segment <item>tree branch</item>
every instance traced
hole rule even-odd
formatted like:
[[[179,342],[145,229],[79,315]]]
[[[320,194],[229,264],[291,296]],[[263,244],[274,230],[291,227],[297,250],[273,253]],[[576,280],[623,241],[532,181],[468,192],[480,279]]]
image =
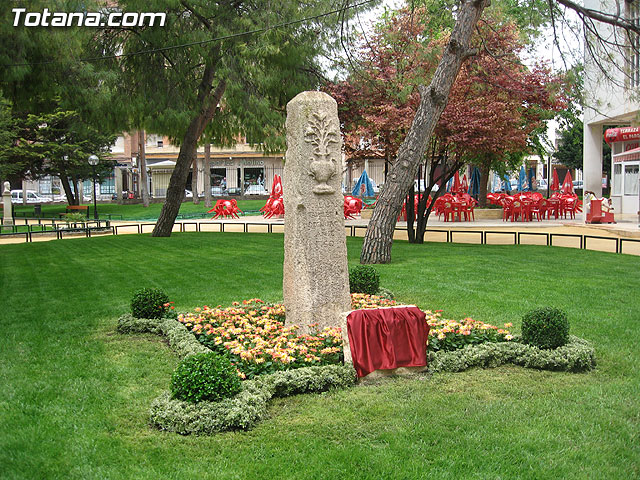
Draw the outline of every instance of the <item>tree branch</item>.
[[[591,19],[630,31],[640,35],[640,25],[636,25],[619,15],[619,11],[615,14],[608,14],[601,11],[586,8],[570,0],[554,0],[558,3],[576,12],[581,17],[587,17]]]

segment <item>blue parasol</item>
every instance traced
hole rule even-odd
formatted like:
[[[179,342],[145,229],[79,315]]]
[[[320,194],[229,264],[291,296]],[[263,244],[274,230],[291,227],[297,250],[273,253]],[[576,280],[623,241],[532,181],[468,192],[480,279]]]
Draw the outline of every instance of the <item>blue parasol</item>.
[[[371,181],[367,173],[364,169],[356,184],[352,192],[352,196],[364,196],[371,197],[375,196],[375,195]]]
[[[530,167],[528,173],[527,177],[528,185],[528,189],[529,191],[533,191],[533,180],[535,177],[535,171],[534,167]]]
[[[509,193],[511,189],[511,187],[510,180],[508,175],[504,175],[504,191],[507,193]]]
[[[473,196],[476,197],[480,194],[480,179],[481,175],[478,167],[474,167],[472,171],[469,186],[468,193]]]
[[[501,187],[500,177],[494,172],[493,176],[493,180],[492,187],[491,189],[492,193],[500,191]]]
[[[524,166],[521,166],[521,167],[518,180],[517,187],[518,192],[523,192],[521,191],[526,190],[526,175]]]

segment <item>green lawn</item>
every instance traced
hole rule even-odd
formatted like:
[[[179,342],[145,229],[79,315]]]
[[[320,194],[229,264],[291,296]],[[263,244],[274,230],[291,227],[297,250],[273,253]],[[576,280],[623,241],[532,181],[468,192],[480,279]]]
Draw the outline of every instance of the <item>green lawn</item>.
[[[147,208],[143,207],[142,204],[124,205],[107,203],[103,204],[99,203],[97,207],[99,215],[103,219],[107,219],[107,214],[118,215],[122,215],[124,220],[156,220],[160,213],[163,203],[153,203]],[[205,219],[210,217],[214,214],[205,214],[209,209],[205,207],[202,200],[199,205],[194,205],[190,200],[182,203],[180,210],[180,214],[187,216],[196,215],[198,216],[203,215]],[[42,216],[49,218],[58,218],[60,213],[65,213],[66,209],[66,204],[42,204]],[[238,207],[244,211],[257,211],[265,205],[266,200],[258,200],[250,199],[238,201]],[[16,214],[21,216],[24,212],[29,216],[33,215],[34,209],[33,205],[24,206],[16,204],[15,209]],[[93,220],[93,204],[87,204],[89,207],[89,217]],[[215,206],[215,199],[213,203]]]
[[[568,478],[627,479],[640,477],[640,317],[638,300],[640,257],[536,246],[485,246],[431,243],[417,246],[395,241],[392,264],[378,267],[384,284],[402,301],[441,310],[450,318],[469,316],[497,324],[513,320],[518,331],[521,315],[530,308],[551,304],[568,311],[574,334],[592,341],[597,348],[598,369],[588,374],[554,373],[511,367],[437,375],[416,380],[398,380],[319,395],[304,395],[275,401],[268,418],[251,431],[226,433],[210,437],[183,437],[150,429],[147,423],[149,404],[167,385],[178,360],[161,339],[150,335],[122,336],[115,332],[116,317],[127,310],[132,291],[145,286],[162,287],[181,309],[220,304],[257,296],[271,302],[282,299],[282,235],[185,233],[166,238],[131,235],[0,246],[0,282],[3,304],[0,314],[0,478],[46,478],[111,479],[152,478],[279,479]],[[357,263],[361,239],[348,238],[350,265]]]

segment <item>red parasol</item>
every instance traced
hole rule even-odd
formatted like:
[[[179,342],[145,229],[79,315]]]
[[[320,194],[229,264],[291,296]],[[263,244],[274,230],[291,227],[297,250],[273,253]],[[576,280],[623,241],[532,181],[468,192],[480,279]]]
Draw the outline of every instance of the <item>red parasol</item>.
[[[570,171],[567,171],[562,187],[562,193],[567,194],[574,194],[572,177],[570,173]]]
[[[282,195],[283,190],[281,176],[275,173],[271,193],[265,205],[260,210],[265,218],[269,218],[276,216],[284,215],[284,205]]]
[[[467,193],[469,189],[467,177],[466,172],[463,176],[462,183],[462,191],[463,193]]]
[[[461,192],[461,183],[459,173],[458,171],[455,172],[454,181],[451,189],[451,193],[457,193]]]
[[[272,188],[270,197],[276,199],[274,198],[278,198],[282,196],[282,183],[280,175],[276,174],[275,173]]]
[[[557,171],[556,169],[553,169],[553,173],[552,180],[550,187],[551,191],[558,191],[560,190],[560,186]]]

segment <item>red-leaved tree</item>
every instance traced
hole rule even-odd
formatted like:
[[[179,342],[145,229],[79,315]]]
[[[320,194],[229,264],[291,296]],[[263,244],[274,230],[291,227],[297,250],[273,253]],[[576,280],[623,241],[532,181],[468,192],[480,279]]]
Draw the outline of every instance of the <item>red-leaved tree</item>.
[[[554,76],[544,67],[526,68],[518,57],[524,46],[513,23],[485,17],[480,23],[472,41],[477,53],[463,65],[450,93],[448,102],[438,122],[423,162],[418,171],[418,177],[423,179],[428,193],[436,183],[445,184],[465,163],[475,164],[481,168],[481,200],[486,196],[489,169],[494,162],[504,161],[515,153],[527,151],[529,137],[540,128],[542,122],[563,106],[562,79]],[[422,9],[400,11],[378,29],[373,37],[364,43],[360,51],[359,64],[364,67],[353,72],[347,81],[332,85],[326,88],[337,100],[344,131],[346,156],[351,161],[372,155],[372,151],[382,152],[388,162],[395,158],[399,147],[405,137],[420,101],[416,86],[427,83],[435,70],[439,54],[449,39],[443,32],[428,32]],[[409,240],[422,244],[430,210],[427,206],[427,193],[419,192],[416,230],[412,221],[413,201],[407,202],[409,218]],[[409,198],[415,193],[410,188]]]

